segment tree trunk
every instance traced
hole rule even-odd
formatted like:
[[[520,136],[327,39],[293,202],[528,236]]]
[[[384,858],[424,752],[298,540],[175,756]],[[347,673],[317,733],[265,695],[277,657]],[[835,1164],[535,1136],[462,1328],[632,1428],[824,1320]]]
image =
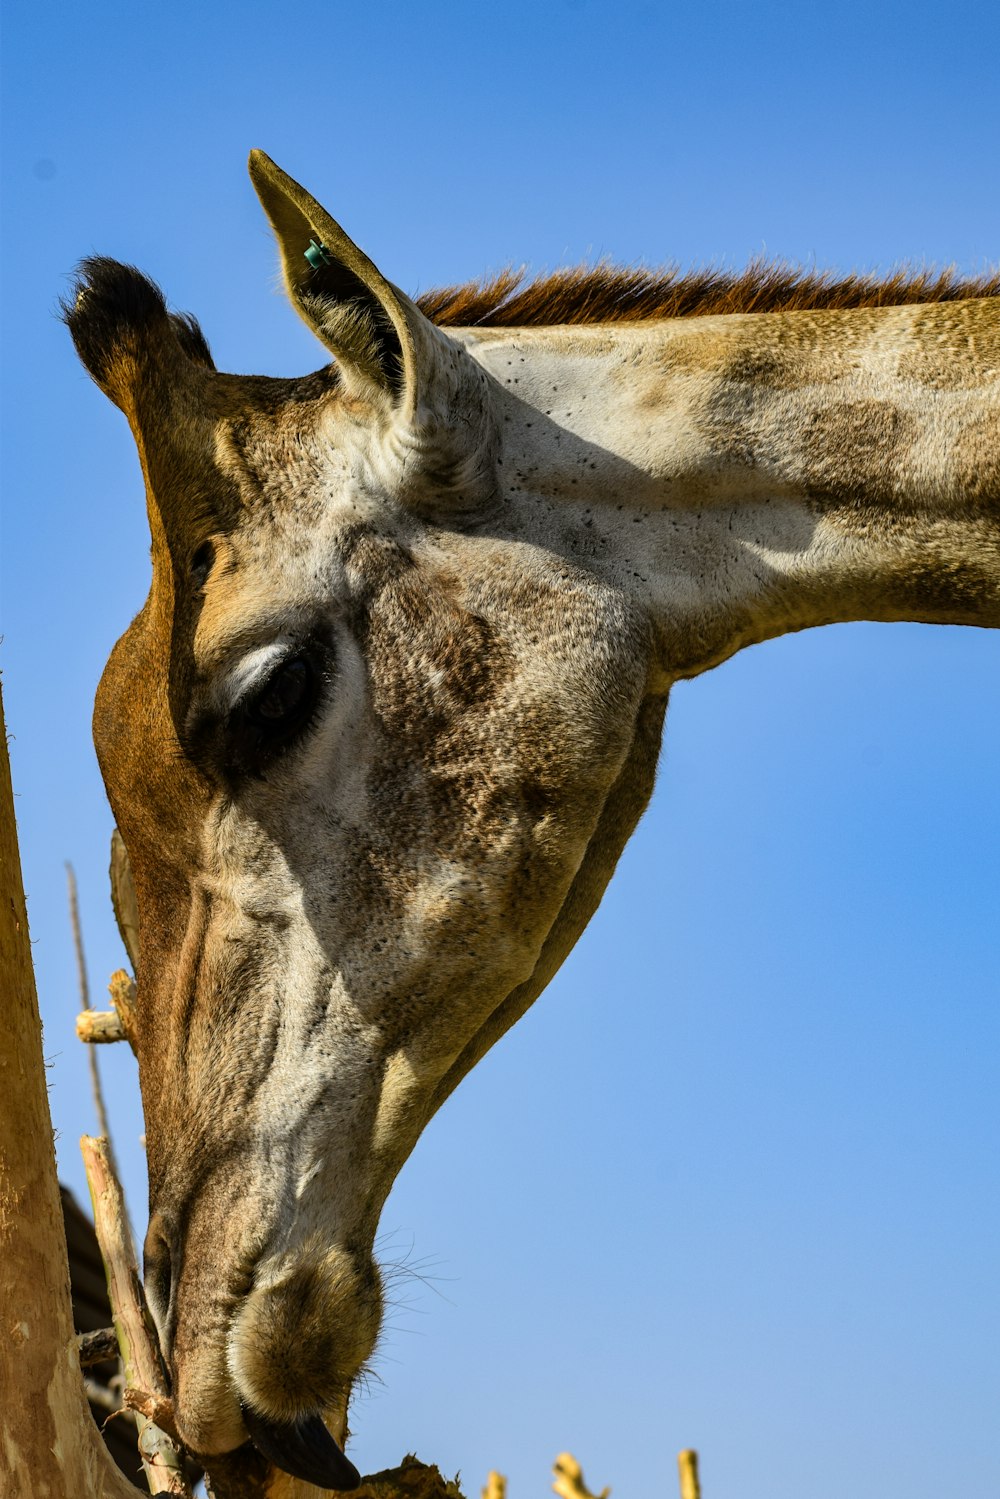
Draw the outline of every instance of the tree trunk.
[[[90,1415],[80,1369],[71,1309],[67,1252],[46,1087],[41,1034],[21,876],[2,701],[0,696],[0,1091],[0,1493],[14,1499],[136,1499],[138,1492],[117,1470]]]

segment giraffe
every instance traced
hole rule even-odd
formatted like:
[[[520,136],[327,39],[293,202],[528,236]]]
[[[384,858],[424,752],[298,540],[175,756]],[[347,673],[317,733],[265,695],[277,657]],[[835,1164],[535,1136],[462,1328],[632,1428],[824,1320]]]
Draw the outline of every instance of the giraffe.
[[[142,461],[154,555],[150,598],[113,651],[96,695],[94,738],[138,902],[136,1037],[151,1183],[145,1278],[186,1447],[209,1460],[248,1441],[288,1473],[337,1489],[358,1481],[343,1448],[349,1390],[378,1339],[382,1293],[372,1245],[385,1196],[427,1122],[455,1086],[544,989],[589,920],[651,793],[669,688],[756,642],[814,625],[861,619],[1000,625],[1000,278],[963,283],[950,277],[831,282],[758,266],[741,276],[674,277],[603,267],[521,286],[513,276],[411,299],[387,281],[314,198],[258,151],[250,174],[278,240],[289,298],[335,362],[298,380],[220,374],[199,328],[132,267],[87,260],[66,317],[85,368],[128,418]]]

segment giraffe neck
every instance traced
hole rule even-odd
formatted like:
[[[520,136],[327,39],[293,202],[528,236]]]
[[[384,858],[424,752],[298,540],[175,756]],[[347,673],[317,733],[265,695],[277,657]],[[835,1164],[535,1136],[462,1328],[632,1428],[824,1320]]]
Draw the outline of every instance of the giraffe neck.
[[[697,674],[748,644],[814,624],[864,619],[1000,625],[1000,305],[990,300],[885,309],[736,316],[629,325],[465,332],[459,336],[498,384],[502,432],[503,529],[605,575],[637,598],[653,619],[664,680]]]

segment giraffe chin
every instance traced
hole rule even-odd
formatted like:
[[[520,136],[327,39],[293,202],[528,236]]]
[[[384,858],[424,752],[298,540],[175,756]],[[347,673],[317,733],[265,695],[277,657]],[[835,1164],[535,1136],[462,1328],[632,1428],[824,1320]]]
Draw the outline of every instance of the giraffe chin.
[[[292,1476],[327,1490],[346,1491],[356,1489],[361,1483],[360,1473],[341,1450],[318,1414],[306,1414],[291,1422],[279,1422],[261,1416],[243,1404],[242,1416],[253,1445],[268,1461]]]

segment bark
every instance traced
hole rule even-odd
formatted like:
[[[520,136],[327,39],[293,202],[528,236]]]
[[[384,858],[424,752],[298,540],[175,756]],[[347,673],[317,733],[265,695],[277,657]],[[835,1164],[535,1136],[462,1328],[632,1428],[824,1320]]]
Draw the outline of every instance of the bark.
[[[0,1029],[0,1493],[10,1499],[135,1499],[138,1492],[117,1470],[92,1419],[87,1404],[71,1310],[68,1261],[45,1080],[42,1041],[18,851],[5,728],[0,697],[0,1003],[3,1007]]]

